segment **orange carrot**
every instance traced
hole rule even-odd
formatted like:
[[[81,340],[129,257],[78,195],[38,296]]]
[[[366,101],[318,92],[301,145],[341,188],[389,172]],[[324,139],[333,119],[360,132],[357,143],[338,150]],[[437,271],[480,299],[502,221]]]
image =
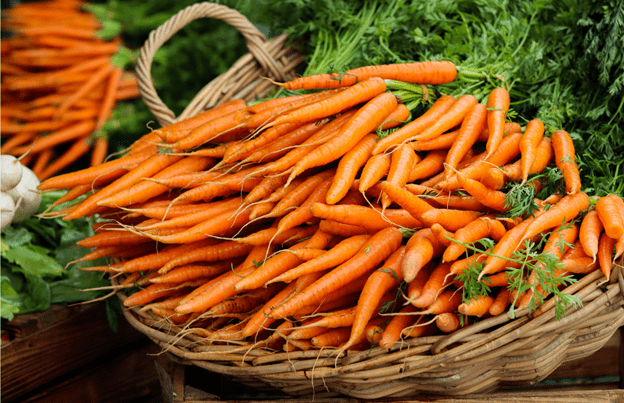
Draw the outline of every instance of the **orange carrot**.
[[[411,138],[414,140],[430,140],[453,128],[462,122],[467,114],[479,101],[473,96],[468,94],[459,97],[447,111],[435,121],[433,125],[429,126],[418,135]]]
[[[441,263],[433,270],[422,291],[421,295],[417,299],[410,301],[413,305],[419,308],[425,308],[430,306],[435,301],[439,294],[443,291],[444,287],[451,283],[453,276],[449,276],[450,272],[450,263]]]
[[[623,236],[624,232],[624,225],[623,214],[620,210],[620,205],[618,200],[619,196],[612,194],[610,195],[599,198],[596,204],[595,209],[603,225],[604,229],[608,236],[614,239],[617,239]]]
[[[386,90],[385,82],[382,79],[374,77],[354,85],[330,97],[280,116],[273,121],[273,125],[284,123],[297,122],[309,122],[328,117],[346,110],[361,103],[369,101]],[[376,128],[383,120],[382,118],[372,129]],[[397,107],[395,103],[391,109]]]
[[[303,262],[294,255],[285,251],[267,259],[252,273],[239,281],[235,286],[236,291],[241,291],[258,288],[267,285],[267,282],[284,273],[298,266]],[[308,240],[305,240],[294,245],[289,249],[312,248],[318,248],[322,249],[326,247],[333,235],[324,233],[319,230]]]
[[[616,239],[611,238],[604,232],[600,237],[598,250],[598,254],[597,252],[599,266],[601,270],[607,279],[608,280],[610,279],[611,271],[613,263],[613,251],[616,243]],[[566,267],[566,270],[571,271],[570,269]]]
[[[342,348],[345,349],[355,344],[365,330],[366,325],[379,311],[379,306],[383,298],[390,290],[394,288],[403,280],[400,268],[402,260],[405,254],[405,247],[401,246],[392,253],[386,260],[383,266],[368,277],[357,304],[354,316],[351,332],[349,339]],[[391,302],[397,293],[390,293]],[[381,309],[386,308],[382,306]]]
[[[391,163],[387,176],[386,181],[402,188],[407,182],[411,172],[415,164],[419,158],[414,151],[409,145],[404,144],[399,146],[392,152]],[[386,209],[392,202],[390,198],[384,193],[382,193],[381,198],[383,209]]]
[[[401,334],[404,329],[413,324],[414,324],[418,317],[419,316],[413,314],[419,309],[410,304],[402,308],[398,313],[393,316],[387,326],[382,332],[379,342],[379,346],[382,348],[388,349],[395,345],[395,343],[401,339]]]
[[[489,137],[486,146],[486,151],[488,156],[492,154],[499,146],[504,134],[505,122],[505,117],[510,105],[510,99],[508,91],[504,88],[498,87],[493,90],[490,93],[487,100],[487,125],[489,133]]]
[[[391,154],[378,154],[370,157],[364,167],[360,176],[358,188],[360,192],[364,192],[374,185],[380,180],[386,176],[389,170],[391,163]]]
[[[451,106],[455,102],[455,98],[449,95],[443,95],[437,99],[431,107],[422,115],[398,130],[378,142],[372,152],[373,156],[383,153],[400,144],[410,141],[411,138],[418,135],[428,126],[432,124],[446,112]]]
[[[469,178],[460,172],[458,172],[456,176],[460,185],[473,197],[482,204],[494,210],[504,212],[513,206],[507,204],[506,193],[496,190],[488,188],[480,182]]]
[[[578,168],[575,159],[575,150],[573,142],[569,134],[563,130],[556,130],[551,136],[552,145],[555,155],[555,162],[558,168],[562,171],[567,194],[573,194],[580,191],[581,187],[581,183]]]
[[[331,186],[327,193],[325,201],[329,204],[336,204],[346,195],[354,181],[358,172],[370,157],[372,149],[377,142],[375,134],[368,134],[361,139],[358,143],[341,158],[337,168],[335,176]]]
[[[507,287],[501,287],[496,297],[493,302],[490,306],[488,311],[490,315],[495,316],[502,314],[507,308],[510,302],[510,293]]]
[[[381,124],[397,105],[397,98],[391,93],[382,92],[362,106],[342,128],[338,134],[305,156],[293,166],[292,170],[289,177],[289,181],[308,169],[329,163],[341,157],[357,144],[359,141]],[[365,83],[371,82],[373,79],[365,81]]]
[[[239,243],[234,241],[224,241],[215,245],[210,245],[195,249],[182,253],[170,260],[158,270],[162,275],[179,266],[197,262],[204,262],[211,263],[247,255],[252,250],[253,246]]]
[[[320,301],[326,295],[330,292],[338,289],[355,280],[386,258],[400,246],[402,236],[399,230],[395,228],[386,228],[381,230],[372,236],[367,243],[363,245],[356,255],[330,272],[272,312],[270,317],[277,318],[285,317],[297,311],[300,307]]]
[[[479,217],[481,213],[475,211],[467,210],[445,209],[435,208],[424,212],[421,216],[421,221],[424,227],[430,227],[433,223],[438,223],[444,227],[447,231],[455,231],[465,226]]]
[[[480,295],[467,302],[462,303],[458,308],[459,313],[463,315],[467,315],[480,317],[488,313],[490,308],[494,302],[494,298],[488,295]]]
[[[587,212],[582,220],[579,235],[579,239],[584,250],[587,255],[595,259],[598,252],[599,239],[604,227],[600,219],[596,210],[594,209]]]
[[[280,281],[289,282],[304,275],[333,268],[345,262],[356,254],[363,244],[370,239],[370,235],[356,235],[343,240],[331,249],[327,251],[323,254],[307,261],[272,279],[268,283]]]
[[[484,218],[491,218],[491,216],[486,216],[484,217],[480,217],[455,231],[454,238],[457,242],[451,242],[444,252],[442,257],[442,261],[447,262],[451,262],[455,260],[465,253],[466,248],[459,243],[469,244],[489,236],[491,227],[489,222]]]
[[[69,166],[89,151],[90,145],[87,139],[78,139],[68,148],[60,158],[56,159],[43,170],[39,174],[38,176],[42,181],[56,174]]]
[[[443,246],[439,244],[431,229],[427,228],[415,232],[410,238],[406,246],[406,253],[401,264],[401,269],[405,282],[409,283],[415,280],[421,270],[434,258],[443,253]]]
[[[464,157],[468,151],[475,143],[479,135],[485,128],[487,121],[487,109],[485,105],[480,103],[476,103],[468,111],[463,120],[456,139],[448,152],[445,162],[445,178],[449,178],[454,172],[458,164]]]
[[[443,170],[445,158],[446,160],[447,150],[432,150],[421,160],[414,166],[409,175],[408,182],[412,182],[430,177],[438,173]]]
[[[522,184],[526,183],[529,173],[534,162],[537,157],[538,147],[539,144],[542,139],[545,129],[544,125],[540,120],[534,119],[527,123],[526,129],[521,138],[519,146],[521,155]]]
[[[551,208],[538,216],[535,219],[526,229],[520,241],[521,244],[525,239],[531,239],[540,233],[560,225],[575,218],[581,211],[589,208],[590,204],[589,196],[582,192],[578,192],[566,196]]]
[[[391,226],[397,227],[416,228],[421,226],[420,222],[413,218],[406,210],[398,209],[390,209],[383,211],[370,207],[354,205],[336,205],[334,206],[321,203],[312,203],[309,208],[312,215],[321,219],[337,221],[345,224],[356,225],[365,228],[370,231],[374,231]]]
[[[390,79],[419,84],[440,84],[452,82],[458,73],[454,64],[448,61],[427,61],[423,62],[369,66],[366,66],[348,70],[344,73],[320,74],[298,78],[283,84],[275,83],[289,90],[306,89],[322,89],[343,87],[350,86],[355,84],[373,78],[378,77],[385,79]]]

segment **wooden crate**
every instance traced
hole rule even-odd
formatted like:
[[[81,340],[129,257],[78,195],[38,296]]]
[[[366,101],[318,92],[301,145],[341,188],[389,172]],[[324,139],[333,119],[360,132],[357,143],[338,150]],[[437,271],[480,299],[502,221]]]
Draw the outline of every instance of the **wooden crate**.
[[[113,332],[106,317],[105,307],[103,302],[69,307],[55,305],[43,312],[16,316],[12,322],[2,322],[1,369],[2,400],[6,403],[15,402],[110,402],[147,401],[151,398],[162,396],[153,354],[160,352],[153,342],[129,325],[123,317],[119,317],[119,331]]]
[[[486,395],[474,395],[457,398],[448,398],[437,396],[418,396],[410,398],[374,400],[377,402],[402,402],[409,403],[432,402],[438,403],[507,402],[574,402],[583,403],[592,401],[624,403],[624,326],[598,351],[591,356],[581,360],[565,363],[552,373],[547,379],[531,387],[510,389],[502,388],[495,393]],[[210,372],[195,366],[186,366],[177,362],[176,356],[168,355],[173,364],[165,376],[160,378],[165,403],[234,402],[249,401],[266,403],[272,401],[283,403],[301,403],[302,399],[295,399],[284,395],[280,392],[259,391],[231,380],[224,376]],[[314,402],[352,403],[358,400],[351,398],[318,399]]]

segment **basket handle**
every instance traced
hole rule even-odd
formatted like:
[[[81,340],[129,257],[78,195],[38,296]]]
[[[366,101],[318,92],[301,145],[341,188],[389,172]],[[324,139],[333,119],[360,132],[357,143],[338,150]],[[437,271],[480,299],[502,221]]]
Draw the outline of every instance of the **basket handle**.
[[[190,22],[202,18],[217,18],[236,28],[245,38],[249,51],[266,72],[279,81],[287,81],[287,76],[278,66],[276,62],[263,45],[268,42],[266,37],[244,16],[237,11],[215,3],[204,2],[189,6],[180,11],[151,33],[141,49],[137,62],[136,72],[139,92],[143,100],[162,126],[168,125],[184,118],[189,114],[186,109],[177,119],[173,112],[165,105],[156,92],[151,75],[151,66],[156,51],[171,37]],[[195,97],[188,107],[197,103]],[[196,98],[203,94],[199,93]]]

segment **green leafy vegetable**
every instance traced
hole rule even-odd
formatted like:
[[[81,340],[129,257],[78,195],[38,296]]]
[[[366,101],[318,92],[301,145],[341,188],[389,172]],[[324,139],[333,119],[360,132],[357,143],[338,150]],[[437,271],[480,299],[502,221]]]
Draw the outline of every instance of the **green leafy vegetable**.
[[[17,314],[46,310],[54,303],[68,303],[93,300],[104,295],[104,291],[80,291],[110,285],[99,273],[84,271],[72,266],[65,268],[70,262],[84,256],[89,250],[77,246],[76,242],[93,234],[89,221],[83,219],[66,222],[59,218],[41,220],[33,217],[22,222],[13,224],[4,229],[1,241],[1,264],[2,318],[10,320]],[[39,213],[45,211],[63,192],[44,193]],[[83,266],[104,264],[104,261],[84,262]]]

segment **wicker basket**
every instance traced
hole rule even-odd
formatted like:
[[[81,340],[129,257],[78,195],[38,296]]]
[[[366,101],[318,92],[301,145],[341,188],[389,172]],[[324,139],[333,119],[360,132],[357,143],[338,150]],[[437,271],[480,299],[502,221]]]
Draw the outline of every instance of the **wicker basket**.
[[[129,323],[183,363],[200,367],[232,378],[240,383],[264,390],[277,389],[291,396],[322,398],[336,396],[346,396],[365,399],[412,396],[422,393],[454,396],[490,392],[502,386],[527,386],[544,379],[563,363],[587,357],[602,347],[624,322],[624,279],[621,266],[616,264],[610,284],[599,270],[583,277],[563,291],[578,296],[583,302],[581,309],[570,308],[564,319],[555,320],[554,300],[549,300],[535,312],[517,311],[514,320],[505,314],[483,320],[449,335],[415,338],[399,343],[389,350],[378,347],[362,352],[348,352],[338,357],[333,350],[305,351],[286,353],[235,345],[206,345],[201,338],[193,335],[179,336],[182,329],[139,309],[125,309],[124,314]],[[174,114],[158,99],[151,81],[149,69],[154,53],[162,43],[188,22],[201,17],[220,18],[234,26],[245,36],[251,53],[243,57],[228,71],[207,85],[178,118],[183,119],[221,102],[236,98],[252,99],[270,90],[270,82],[262,79],[262,74],[283,81],[292,76],[292,69],[301,63],[301,56],[290,48],[284,48],[286,39],[283,35],[268,41],[240,14],[225,7],[209,3],[201,3],[184,9],[151,34],[141,52],[137,74],[142,97],[163,126],[175,122]],[[127,297],[121,292],[117,294],[122,301]],[[117,285],[121,278],[114,278],[113,283]]]

